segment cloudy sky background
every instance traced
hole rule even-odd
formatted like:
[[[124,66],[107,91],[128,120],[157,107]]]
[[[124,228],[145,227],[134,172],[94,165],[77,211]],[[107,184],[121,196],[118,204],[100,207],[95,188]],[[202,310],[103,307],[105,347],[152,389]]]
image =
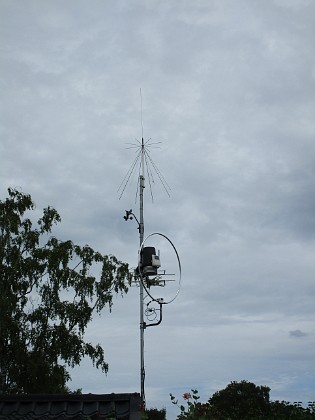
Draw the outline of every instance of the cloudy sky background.
[[[271,387],[271,398],[306,402],[315,400],[314,251],[315,239],[315,124],[314,53],[315,31],[315,2],[310,0],[232,0],[164,1],[0,0],[0,111],[1,199],[7,196],[7,187],[16,187],[33,196],[38,212],[47,205],[53,206],[61,213],[62,223],[54,232],[57,236],[115,255],[133,266],[137,265],[138,233],[136,223],[122,219],[125,209],[138,210],[136,176],[130,181],[120,201],[117,190],[135,157],[135,152],[126,143],[141,139],[140,87],[142,89],[144,138],[162,142],[160,149],[151,149],[151,155],[172,189],[170,199],[155,176],[153,205],[147,184],[145,207],[145,233],[162,232],[174,242],[180,255],[183,269],[183,284],[178,300],[164,308],[162,324],[145,332],[146,393],[148,406],[167,407],[170,419],[176,416],[169,400],[170,391],[177,396],[196,387],[204,400],[233,380],[248,380]],[[82,387],[84,393],[139,392],[139,289],[135,287],[123,298],[115,299],[112,315],[105,311],[89,328],[87,338],[104,345],[109,366],[107,377],[92,368],[88,360],[73,372],[72,389]]]

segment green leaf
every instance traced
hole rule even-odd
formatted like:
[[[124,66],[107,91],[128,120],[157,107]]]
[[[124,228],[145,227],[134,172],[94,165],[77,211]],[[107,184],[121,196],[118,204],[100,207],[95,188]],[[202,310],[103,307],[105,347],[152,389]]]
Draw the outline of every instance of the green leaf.
[[[70,240],[62,241],[53,236],[48,237],[54,225],[60,223],[61,219],[57,211],[49,206],[43,210],[43,214],[36,223],[32,214],[35,206],[30,196],[16,190],[8,189],[9,197],[0,202],[0,311],[1,315],[0,346],[1,350],[0,367],[1,376],[0,393],[68,392],[66,384],[71,378],[67,368],[77,366],[85,356],[90,357],[94,365],[106,373],[109,367],[104,359],[104,352],[100,345],[85,342],[84,334],[95,312],[100,312],[106,307],[111,310],[113,293],[126,294],[129,277],[128,265],[121,262],[114,256],[104,256],[87,245],[81,247]],[[97,267],[100,273],[99,277],[93,274]]]

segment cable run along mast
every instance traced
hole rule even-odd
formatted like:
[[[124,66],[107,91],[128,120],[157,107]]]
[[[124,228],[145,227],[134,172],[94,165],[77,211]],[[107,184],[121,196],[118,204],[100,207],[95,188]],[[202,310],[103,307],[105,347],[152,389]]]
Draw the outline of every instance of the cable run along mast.
[[[154,171],[169,197],[170,188],[156,165],[150,155],[149,148],[154,147],[162,142],[153,143],[148,140],[144,142],[142,116],[142,96],[140,88],[141,108],[141,131],[142,135],[141,142],[133,143],[129,143],[129,148],[137,148],[137,155],[120,186],[118,190],[121,198],[129,182],[137,167],[139,167],[138,183],[136,199],[139,191],[139,220],[131,210],[126,210],[124,217],[125,221],[135,219],[138,225],[139,237],[138,265],[133,276],[134,280],[139,286],[140,320],[140,392],[142,404],[142,408],[145,409],[145,376],[144,353],[144,332],[147,327],[159,325],[162,320],[162,311],[163,305],[170,303],[176,298],[179,292],[181,280],[181,265],[177,251],[172,242],[164,235],[160,233],[153,233],[144,238],[144,202],[145,176],[147,176],[151,195],[152,203],[153,201],[153,194],[152,187],[154,183]],[[171,250],[174,251],[176,262],[178,268],[177,279],[174,274],[166,274],[166,270],[158,270],[160,267],[160,262],[159,255],[157,255],[154,247],[144,245],[154,237],[164,238],[171,246]],[[163,298],[156,298],[152,290],[152,286],[160,286],[164,287],[169,280],[179,285],[173,298],[165,301]],[[145,306],[145,299],[151,299]],[[145,322],[144,317],[146,316],[150,323]],[[170,280],[166,279],[165,276],[171,276]],[[152,322],[156,320],[159,315],[159,320],[156,322]],[[158,307],[150,307],[155,304]]]

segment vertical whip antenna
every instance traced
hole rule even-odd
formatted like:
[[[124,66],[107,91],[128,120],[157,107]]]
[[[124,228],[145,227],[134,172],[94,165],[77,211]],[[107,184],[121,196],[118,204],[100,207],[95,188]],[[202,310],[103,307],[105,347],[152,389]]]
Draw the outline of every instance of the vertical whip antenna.
[[[143,113],[142,98],[142,91],[140,87],[140,98],[141,114],[141,125],[142,141],[142,145],[143,143],[144,132],[143,127]]]
[[[170,197],[170,191],[171,189],[158,167],[151,157],[149,148],[160,148],[161,142],[152,142],[150,137],[148,140],[144,141],[143,112],[143,104],[142,91],[140,87],[140,111],[141,133],[141,141],[135,139],[137,143],[127,143],[128,145],[127,149],[131,149],[134,148],[136,152],[136,156],[119,187],[117,191],[120,199],[124,193],[127,186],[133,177],[133,175],[137,172],[142,175],[144,183],[144,176],[147,175],[151,198],[153,203],[154,199],[153,195],[154,173],[156,175],[168,196]],[[140,177],[139,175],[136,196],[136,200],[137,202],[138,193],[140,186]]]

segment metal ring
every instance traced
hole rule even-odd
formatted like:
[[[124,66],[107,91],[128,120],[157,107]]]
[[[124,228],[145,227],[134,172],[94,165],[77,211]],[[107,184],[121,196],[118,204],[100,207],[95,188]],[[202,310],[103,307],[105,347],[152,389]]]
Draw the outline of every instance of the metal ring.
[[[178,295],[181,287],[181,264],[179,256],[177,251],[174,245],[170,239],[165,235],[161,233],[156,232],[147,236],[143,241],[139,249],[138,254],[138,267],[140,267],[141,254],[145,243],[149,238],[155,235],[158,235],[164,237],[171,245],[176,254],[179,270],[179,277],[178,288],[176,292],[174,297],[168,301],[163,301],[163,304],[168,304],[174,301]],[[151,298],[152,300],[157,301],[158,301],[158,299],[153,297],[152,295],[146,286],[142,275],[141,270],[139,270],[139,271],[141,282],[146,292]]]

